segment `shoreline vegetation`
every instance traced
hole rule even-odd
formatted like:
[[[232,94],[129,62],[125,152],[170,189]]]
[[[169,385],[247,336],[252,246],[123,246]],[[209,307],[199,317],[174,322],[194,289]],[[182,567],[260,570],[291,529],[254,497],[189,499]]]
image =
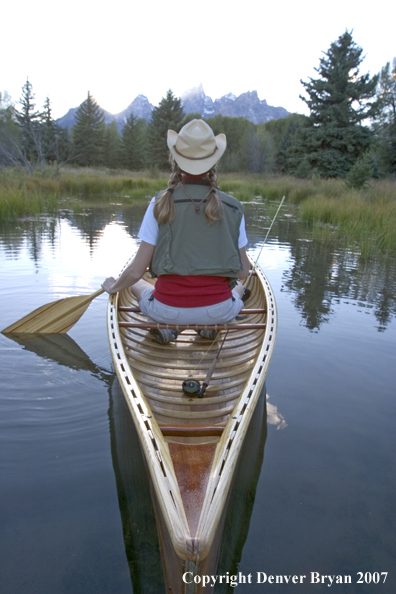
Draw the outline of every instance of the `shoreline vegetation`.
[[[286,202],[296,205],[296,215],[302,221],[313,226],[315,237],[325,240],[337,236],[345,239],[349,246],[353,245],[363,257],[371,257],[380,254],[396,254],[396,182],[391,180],[373,180],[368,187],[358,190],[348,188],[344,179],[300,179],[290,176],[280,176],[260,174],[219,174],[219,185],[222,190],[233,195],[244,203],[259,198],[270,201],[280,200],[286,194]],[[145,200],[156,192],[167,187],[169,174],[157,171],[135,172],[88,168],[64,168],[58,179],[54,179],[52,167],[47,167],[41,172],[30,175],[18,168],[6,168],[0,171],[0,221],[5,222],[22,217],[56,212],[67,205],[77,209],[81,209],[81,200],[93,197],[103,200],[116,198],[127,204],[136,200]]]

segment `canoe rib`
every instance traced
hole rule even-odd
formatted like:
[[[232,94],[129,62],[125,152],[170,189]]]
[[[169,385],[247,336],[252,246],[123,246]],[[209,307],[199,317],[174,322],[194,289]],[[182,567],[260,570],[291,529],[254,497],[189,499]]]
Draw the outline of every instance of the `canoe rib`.
[[[212,342],[202,338],[190,327],[178,337],[177,342],[159,346],[147,330],[151,322],[136,310],[137,303],[128,289],[115,296],[110,296],[108,310],[108,336],[115,368],[139,436],[159,511],[174,551],[179,559],[196,563],[201,562],[211,553],[212,542],[218,541],[218,528],[221,524],[238,456],[258,398],[263,386],[274,346],[277,324],[276,306],[271,287],[260,269],[251,281],[251,294],[248,304],[249,310],[256,310],[249,315],[249,324],[231,324],[237,328],[229,331],[211,381],[203,399],[184,396],[181,386],[182,380],[193,377],[202,381],[218,350],[221,338],[210,348]],[[200,451],[212,452],[206,456],[210,465],[196,472],[202,479],[200,494],[197,498],[197,509],[193,507],[188,483],[194,475],[188,470],[189,460],[198,460]]]

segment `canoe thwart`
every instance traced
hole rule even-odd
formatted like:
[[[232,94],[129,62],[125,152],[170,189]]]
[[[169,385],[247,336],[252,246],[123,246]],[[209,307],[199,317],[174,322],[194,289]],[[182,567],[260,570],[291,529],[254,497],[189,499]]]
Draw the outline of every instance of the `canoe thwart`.
[[[233,323],[210,325],[181,325],[157,323],[125,322],[119,322],[117,326],[124,328],[156,329],[175,329],[179,331],[188,330],[188,329],[197,331],[202,330],[228,330],[235,329],[239,330],[256,329],[266,329],[266,323],[258,323],[254,324],[244,323]]]
[[[160,426],[161,431],[164,437],[208,437],[221,436],[225,428],[220,426],[215,426],[181,425],[174,425],[172,426]]]
[[[238,315],[245,314],[245,315],[254,314],[266,314],[268,310],[260,308],[262,309],[242,309],[239,313]],[[119,306],[117,311],[123,312],[140,313],[141,311],[139,307],[135,307]]]

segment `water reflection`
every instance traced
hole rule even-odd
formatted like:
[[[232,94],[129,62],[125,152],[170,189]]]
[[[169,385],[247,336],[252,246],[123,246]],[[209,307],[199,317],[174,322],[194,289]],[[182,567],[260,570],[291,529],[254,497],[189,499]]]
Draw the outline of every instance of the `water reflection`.
[[[338,251],[335,245],[314,241],[305,241],[298,239],[289,245],[294,264],[284,274],[284,282],[282,290],[292,294],[295,307],[299,310],[306,325],[310,330],[317,330],[324,323],[329,321],[333,305],[343,299],[350,299],[356,302],[359,307],[372,309],[379,324],[378,330],[383,331],[396,312],[395,286],[396,268],[394,259],[385,257],[369,262],[360,262],[358,255],[346,250]]]
[[[156,594],[165,590],[160,551],[147,473],[138,438],[131,415],[115,375],[95,364],[69,335],[41,335],[11,334],[6,336],[24,349],[46,360],[76,371],[86,370],[108,386],[111,451],[126,553],[134,594]],[[264,387],[251,420],[249,428],[236,469],[234,485],[231,494],[220,551],[218,574],[236,574],[248,533],[259,476],[262,466],[267,435],[267,407]],[[270,407],[270,424],[284,423],[274,407]],[[225,583],[215,591],[219,594],[228,592],[229,588]]]
[[[21,219],[14,223],[0,223],[0,244],[4,250],[6,258],[16,260],[20,258],[25,248],[27,248],[29,259],[38,264],[42,258],[43,245],[48,245],[54,248],[57,240],[59,225],[58,219],[50,217],[40,217],[32,219]]]
[[[109,387],[114,379],[114,374],[95,364],[90,358],[68,334],[24,334],[12,333],[6,334],[7,338],[22,346],[24,350],[32,352],[40,357],[77,371],[85,370],[90,371],[92,375],[104,381]]]
[[[277,430],[282,430],[286,428],[288,424],[282,414],[278,411],[278,407],[268,402],[269,397],[268,393],[266,397],[267,399],[267,405],[266,403],[267,411],[267,420],[268,424],[275,426]]]
[[[361,572],[361,559],[367,559],[372,571],[392,567],[394,548],[393,521],[394,457],[395,378],[393,356],[395,341],[395,258],[383,258],[362,264],[357,256],[334,242],[325,245],[313,239],[307,228],[285,212],[274,225],[263,259],[276,294],[280,315],[277,343],[268,378],[271,396],[267,404],[269,445],[256,492],[253,479],[244,499],[247,511],[256,496],[253,514],[239,518],[238,506],[230,523],[240,521],[222,552],[221,571],[233,571],[244,546],[239,570],[299,574],[319,568],[326,574]],[[106,300],[104,295],[95,300],[71,333],[92,357],[104,366],[97,366],[79,349],[64,359],[65,345],[39,342],[41,360],[32,354],[33,343],[18,344],[2,336],[1,406],[2,560],[1,591],[22,594],[34,592],[130,594],[132,581],[137,592],[143,588],[146,556],[135,566],[141,528],[132,529],[133,495],[127,493],[121,469],[129,460],[120,454],[119,431],[114,426],[114,403],[120,394],[113,375],[102,368],[110,366],[104,321]],[[93,292],[103,276],[117,273],[137,244],[136,237],[145,206],[127,207],[116,204],[73,213],[63,211],[59,216],[24,220],[0,227],[2,328],[42,304],[62,296]],[[251,251],[259,251],[271,218],[263,205],[246,206]],[[260,462],[263,434],[250,448]],[[154,548],[142,539],[142,550],[154,556]],[[109,451],[109,417],[110,421],[112,460]],[[289,423],[286,431],[274,431],[285,423]],[[394,579],[386,592],[395,592]],[[140,515],[144,504],[141,500],[137,508]],[[379,336],[374,328],[388,331]]]
[[[328,323],[334,312],[334,306],[340,304],[342,300],[351,300],[361,307],[372,311],[376,319],[379,331],[384,331],[396,312],[396,259],[389,257],[379,257],[374,261],[362,263],[357,254],[345,249],[335,242],[323,242],[311,238],[311,233],[307,227],[296,220],[293,213],[288,213],[283,210],[272,230],[269,242],[272,250],[280,247],[289,252],[289,265],[284,272],[282,291],[290,294],[295,307],[299,312],[304,325],[312,331],[318,331],[323,324]],[[87,204],[77,212],[67,210],[61,211],[58,218],[42,217],[21,220],[14,224],[0,224],[0,245],[7,260],[22,258],[25,250],[28,258],[34,261],[38,267],[43,255],[44,246],[52,250],[61,243],[62,254],[67,255],[69,238],[61,235],[62,225],[66,224],[74,230],[87,247],[91,258],[98,252],[106,234],[113,228],[111,240],[106,247],[108,257],[114,261],[119,256],[123,266],[136,246],[136,238],[146,207],[146,200],[132,205],[112,204],[91,205]],[[245,212],[250,250],[254,251],[260,248],[267,229],[272,219],[267,213],[266,204],[254,203],[245,205]],[[118,272],[115,265],[109,273],[113,274]]]
[[[396,259],[391,257],[379,257],[374,260],[362,262],[358,254],[342,247],[340,242],[334,240],[326,242],[312,239],[310,229],[302,223],[297,221],[293,213],[287,213],[283,210],[274,225],[271,235],[276,238],[278,245],[288,246],[291,263],[284,273],[282,290],[292,295],[294,305],[301,315],[304,324],[312,331],[318,331],[322,324],[329,322],[333,309],[333,305],[339,303],[341,299],[349,299],[358,303],[359,307],[372,309],[378,324],[378,331],[384,330],[396,313]],[[267,228],[271,222],[271,216],[266,215],[266,205],[257,203],[245,205],[245,210],[250,248],[260,247]],[[274,239],[270,239],[269,243],[274,243]]]

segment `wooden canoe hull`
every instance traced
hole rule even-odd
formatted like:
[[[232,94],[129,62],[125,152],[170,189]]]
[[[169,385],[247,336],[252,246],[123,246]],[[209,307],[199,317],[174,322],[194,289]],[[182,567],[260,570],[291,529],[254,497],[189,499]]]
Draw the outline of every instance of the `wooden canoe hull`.
[[[188,587],[182,580],[184,572],[197,571],[191,562],[181,560],[175,553],[167,535],[166,526],[157,511],[154,515],[153,503],[156,499],[153,490],[150,498],[150,486],[136,430],[118,382],[114,382],[109,391],[110,397],[109,417],[110,421],[111,448],[119,501],[127,557],[131,573],[133,589],[144,594],[157,594],[163,592],[183,592],[183,586]],[[232,485],[222,540],[219,547],[214,545],[197,573],[203,575],[234,575],[238,573],[238,568],[249,527],[257,485],[261,470],[267,433],[265,387],[255,408],[242,449]],[[212,589],[208,584],[203,590],[198,583],[195,594],[211,594]],[[164,575],[167,575],[167,587],[164,582]],[[220,539],[220,529],[216,535]],[[220,557],[217,565],[219,550]]]
[[[160,346],[146,329],[136,326],[150,321],[134,310],[137,305],[130,291],[126,290],[109,298],[108,315],[108,332],[111,351],[116,371],[139,437],[150,480],[160,539],[166,542],[163,553],[167,558],[164,564],[172,575],[181,571],[186,565],[214,572],[218,547],[235,469],[246,433],[266,376],[276,337],[277,319],[276,305],[272,290],[263,272],[259,269],[250,282],[251,295],[246,306],[260,312],[249,315],[249,322],[258,328],[229,329],[213,375],[203,399],[186,396],[182,390],[182,382],[189,377],[202,382],[224,336],[223,329],[215,343],[202,338],[192,329],[182,332],[176,342]]]

